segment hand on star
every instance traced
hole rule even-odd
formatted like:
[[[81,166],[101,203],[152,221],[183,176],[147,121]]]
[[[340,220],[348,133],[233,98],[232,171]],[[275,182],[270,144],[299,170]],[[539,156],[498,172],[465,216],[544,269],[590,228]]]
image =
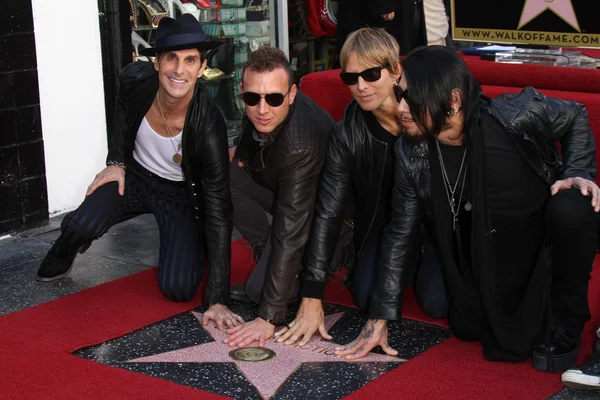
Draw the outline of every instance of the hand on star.
[[[358,338],[352,342],[344,346],[336,347],[335,354],[348,360],[357,359],[365,356],[376,346],[381,346],[385,353],[391,356],[397,356],[398,352],[388,344],[388,337],[387,320],[369,319]]]
[[[273,337],[275,329],[274,325],[259,317],[254,320],[235,327],[226,331],[228,337],[223,342],[233,348],[239,348],[246,347],[252,344],[253,342],[258,341],[258,347],[264,347],[266,341]]]
[[[302,346],[309,342],[313,335],[318,329],[322,339],[332,340],[333,338],[329,335],[325,326],[325,318],[321,300],[312,298],[303,298],[295,319],[289,324],[289,328],[284,328],[275,333],[277,343],[285,342],[286,345],[293,345],[302,337],[298,345]]]
[[[229,328],[233,328],[240,325],[244,323],[243,318],[237,314],[233,313],[229,308],[224,305],[218,304],[212,304],[208,309],[203,315],[202,320],[202,324],[206,326],[212,321],[217,328],[221,330]]]

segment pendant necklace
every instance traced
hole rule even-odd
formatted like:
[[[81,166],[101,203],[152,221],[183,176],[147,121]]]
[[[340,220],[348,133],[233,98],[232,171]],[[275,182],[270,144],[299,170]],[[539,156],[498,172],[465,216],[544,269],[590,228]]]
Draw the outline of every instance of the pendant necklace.
[[[468,166],[465,163],[467,149],[465,148],[459,170],[454,187],[451,184],[446,170],[438,141],[436,139],[436,146],[442,172],[443,179],[448,201],[453,218],[453,230],[456,230],[458,222],[458,217],[460,210],[460,204],[464,190]],[[462,184],[460,193],[458,199],[455,197],[458,186],[462,176]],[[472,204],[467,200],[464,206],[466,211],[472,211]],[[464,168],[464,175],[463,172],[463,166]]]
[[[160,93],[158,90],[157,95],[157,101],[161,115],[171,143],[176,153],[172,157],[173,162],[177,164],[181,164],[182,160],[182,155],[178,153],[182,150],[182,143],[176,139],[168,124],[168,123],[160,103]],[[173,141],[173,137],[178,142],[176,147]]]

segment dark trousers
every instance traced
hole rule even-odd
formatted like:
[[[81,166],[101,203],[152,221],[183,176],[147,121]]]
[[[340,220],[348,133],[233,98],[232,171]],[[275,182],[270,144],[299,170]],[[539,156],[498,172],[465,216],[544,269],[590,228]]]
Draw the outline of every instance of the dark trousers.
[[[434,318],[445,318],[448,312],[449,304],[441,265],[431,242],[427,239],[423,252],[417,261],[417,270],[413,283],[414,292],[419,305],[426,314]],[[368,310],[370,298],[372,297],[377,277],[377,267],[379,263],[380,249],[385,222],[383,218],[376,218],[370,233],[356,262],[350,289],[355,304],[362,310]]]
[[[160,246],[158,268],[158,278],[161,290],[166,297],[175,301],[187,301],[194,297],[203,274],[204,264],[197,228],[190,210],[186,194],[185,184],[169,181],[152,174],[134,162],[127,168],[124,197],[119,195],[117,182],[111,182],[102,186],[84,200],[80,207],[65,217],[62,226],[62,235],[71,244],[76,246],[93,241],[107,232],[109,228],[118,223],[146,213],[153,213],[158,225],[160,237]]]
[[[255,268],[246,283],[246,292],[249,297],[256,302],[260,302],[263,285],[268,271],[268,263],[271,247],[269,238],[270,226],[269,219],[273,205],[274,198],[272,192],[254,182],[249,172],[238,166],[235,159],[230,165],[230,184],[234,213],[233,217],[234,225],[251,246],[265,246]],[[427,314],[435,318],[442,318],[446,316],[448,308],[448,302],[440,264],[431,244],[427,244],[425,248],[415,286],[415,291],[420,304]],[[383,224],[378,224],[372,230],[375,234],[370,235],[355,265],[353,282],[350,288],[355,303],[359,308],[366,310],[375,285]]]
[[[551,262],[552,280],[550,290],[551,314],[552,320],[548,322],[565,330],[573,337],[579,337],[590,315],[587,297],[590,274],[596,253],[598,233],[597,232],[600,215],[594,212],[590,200],[574,190],[562,190],[548,200],[545,211],[546,227],[551,253]],[[462,316],[453,307],[450,313],[451,325],[453,333],[462,340],[478,340]],[[512,282],[527,281],[528,275],[516,277]],[[501,290],[517,292],[514,288],[507,285]],[[538,249],[530,249],[531,252],[537,253]]]
[[[255,267],[246,283],[246,293],[250,299],[259,303],[262,297],[262,291],[268,269],[268,263],[271,251],[271,244],[269,238],[271,226],[271,219],[274,196],[270,190],[254,182],[250,172],[238,166],[236,159],[230,165],[230,188],[233,207],[233,224],[250,246],[263,248]]]
[[[583,196],[577,190],[563,190],[552,197],[548,203],[546,213],[552,260],[552,277],[551,294],[553,325],[562,327],[575,336],[579,336],[590,317],[588,302],[588,286],[592,267],[598,243],[598,226],[600,214],[594,212],[589,199]]]

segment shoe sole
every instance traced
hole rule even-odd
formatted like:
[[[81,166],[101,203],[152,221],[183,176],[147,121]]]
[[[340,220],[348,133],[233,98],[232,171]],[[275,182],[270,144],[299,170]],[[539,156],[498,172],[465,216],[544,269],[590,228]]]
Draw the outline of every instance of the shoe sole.
[[[532,355],[532,364],[533,368],[542,371],[553,372],[551,373],[561,372],[565,371],[573,367],[576,363],[580,345],[578,344],[576,349],[572,352],[559,357],[549,357],[545,354],[541,354],[534,351]]]
[[[561,379],[564,385],[570,388],[577,389],[596,390],[600,389],[600,377],[585,374],[581,371],[577,370],[570,370],[564,373],[563,372]]]
[[[229,296],[231,300],[235,300],[243,302],[253,302],[247,295],[237,294],[231,294],[230,292],[230,296]]]
[[[77,254],[82,254],[91,246],[91,242],[89,243],[84,245],[80,247],[80,249],[76,252],[76,256],[73,259],[73,261],[65,273],[51,277],[44,277],[36,276],[37,281],[44,282],[49,282],[61,279],[69,275],[74,265],[74,262],[77,256]]]

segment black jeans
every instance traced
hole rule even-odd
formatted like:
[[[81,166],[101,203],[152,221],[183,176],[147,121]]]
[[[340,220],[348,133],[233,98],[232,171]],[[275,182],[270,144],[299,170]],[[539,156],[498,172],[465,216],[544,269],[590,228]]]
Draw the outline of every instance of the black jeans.
[[[83,201],[79,208],[65,217],[62,226],[62,235],[70,243],[77,246],[93,241],[107,232],[109,228],[118,223],[146,213],[153,213],[158,225],[160,236],[160,246],[158,268],[158,279],[161,290],[166,297],[175,301],[188,301],[194,297],[204,272],[202,249],[198,244],[199,238],[198,231],[189,207],[184,183],[169,181],[152,174],[134,161],[127,168],[124,197],[119,195],[117,182],[110,182],[100,187]]]
[[[413,283],[414,292],[419,305],[426,314],[434,318],[445,318],[448,312],[449,304],[442,268],[432,243],[427,239],[423,251],[419,259],[415,277]],[[370,300],[372,296],[377,277],[377,267],[379,263],[380,248],[385,221],[377,217],[356,262],[350,288],[355,305],[363,310],[368,310]]]
[[[562,190],[549,200],[546,211],[546,215],[552,260],[552,278],[551,295],[553,324],[563,328],[576,337],[580,336],[586,322],[591,318],[588,303],[588,285],[598,243],[598,227],[600,214],[594,212],[589,199],[581,195],[579,191],[573,190]]]
[[[238,166],[238,161],[234,159],[230,164],[230,188],[233,207],[233,222],[235,227],[252,248],[257,246],[265,249],[261,253],[254,269],[251,273],[246,284],[246,293],[250,299],[259,303],[262,297],[262,291],[268,269],[268,262],[271,250],[269,235],[271,227],[270,221],[274,199],[273,193],[268,189],[254,182],[250,172]]]
[[[600,214],[594,212],[589,199],[581,195],[579,191],[569,189],[560,191],[549,199],[545,210],[546,236],[550,244],[552,281],[550,288],[551,315],[552,319],[549,323],[561,328],[574,337],[580,336],[585,324],[591,318],[588,303],[588,286],[594,259],[596,255],[599,222]],[[453,333],[462,340],[476,340],[480,339],[471,330],[465,320],[453,307],[450,313],[451,325]],[[501,289],[505,291],[515,289],[507,286]],[[539,249],[529,249],[536,254]],[[540,314],[547,311],[540,309]]]
[[[236,159],[230,165],[230,186],[234,212],[233,220],[236,227],[251,246],[260,246],[265,245],[264,249],[246,284],[246,295],[257,303],[261,300],[262,289],[268,269],[268,262],[271,249],[269,237],[270,227],[269,219],[274,199],[273,192],[255,183],[250,174],[242,168],[238,167]],[[426,313],[435,318],[442,318],[446,316],[448,308],[448,302],[441,267],[432,245],[428,243],[422,258],[414,287],[419,303]],[[368,302],[371,296],[376,280],[376,276],[383,225],[377,222],[371,231],[376,233],[370,235],[355,265],[353,280],[350,288],[355,304],[360,308],[364,310],[368,308]]]

